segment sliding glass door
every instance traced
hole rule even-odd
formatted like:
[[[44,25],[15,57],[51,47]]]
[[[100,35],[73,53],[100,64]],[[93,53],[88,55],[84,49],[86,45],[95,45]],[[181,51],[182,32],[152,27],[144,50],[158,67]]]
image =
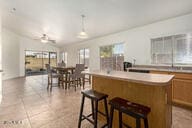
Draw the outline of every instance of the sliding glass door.
[[[57,66],[57,53],[54,52],[50,52],[49,55],[49,64],[52,66]]]
[[[56,66],[57,64],[57,53],[55,52],[51,52],[35,51],[25,51],[25,72],[26,76],[35,75],[39,75],[46,74],[46,69],[45,64],[50,64],[52,66]]]

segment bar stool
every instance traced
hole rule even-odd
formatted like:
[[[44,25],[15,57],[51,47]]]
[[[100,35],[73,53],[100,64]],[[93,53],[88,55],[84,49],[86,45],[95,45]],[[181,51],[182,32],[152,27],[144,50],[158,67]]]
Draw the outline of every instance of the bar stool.
[[[106,119],[107,123],[101,127],[104,128],[106,126],[108,126],[109,122],[108,110],[107,103],[107,99],[108,95],[95,91],[90,89],[91,90],[84,90],[80,93],[82,93],[82,99],[79,118],[78,128],[81,128],[81,120],[82,122],[85,118],[87,120],[94,125],[94,128],[97,128],[97,119],[98,113],[99,113],[104,116],[106,117]],[[88,115],[87,116],[83,115],[83,110],[85,97],[91,99],[92,111],[92,113]],[[102,100],[104,100],[104,102],[105,114],[99,111],[98,110],[98,102]],[[92,116],[93,120],[92,120],[88,117]]]
[[[141,119],[145,120],[144,121],[144,124],[145,128],[148,128],[148,121],[147,116],[150,112],[150,108],[136,103],[131,102],[127,100],[117,97],[109,101],[110,106],[111,104],[110,115],[110,119],[109,128],[112,128],[113,118],[114,109],[118,110],[119,116],[119,128],[122,128],[123,125],[128,128],[132,128],[126,124],[122,122],[122,113],[126,114],[136,119],[136,128],[141,128]]]

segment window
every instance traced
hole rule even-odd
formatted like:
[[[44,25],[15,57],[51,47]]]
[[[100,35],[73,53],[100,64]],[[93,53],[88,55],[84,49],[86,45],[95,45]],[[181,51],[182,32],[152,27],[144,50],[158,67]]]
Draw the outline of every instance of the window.
[[[159,38],[151,39],[151,60],[152,64],[157,64],[174,65],[191,65],[192,63],[192,36],[189,34],[181,34],[183,35],[178,35],[163,37]]]
[[[84,49],[80,49],[78,52],[79,60],[79,64],[85,64],[85,66],[89,66],[89,49],[85,48]]]
[[[62,52],[62,62],[63,60],[66,65],[67,65],[67,52]]]
[[[118,43],[120,44],[117,44],[105,46],[100,47],[100,66],[101,70],[111,69],[112,70],[123,70],[124,54],[124,44],[122,43]]]
[[[173,50],[174,48],[173,53],[173,63],[180,65],[192,64],[192,36],[190,34],[187,34],[183,35],[178,35],[174,37],[174,46]]]
[[[57,66],[57,54],[54,52],[49,52],[49,62],[50,66]]]
[[[152,47],[152,64],[162,64],[171,65],[172,61],[172,38],[171,36],[169,37],[160,38],[152,39],[151,49]]]

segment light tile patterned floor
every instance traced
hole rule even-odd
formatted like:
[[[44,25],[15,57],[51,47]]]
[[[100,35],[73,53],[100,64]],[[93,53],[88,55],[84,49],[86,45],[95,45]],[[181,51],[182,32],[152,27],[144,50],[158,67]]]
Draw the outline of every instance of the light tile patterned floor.
[[[3,97],[2,102],[0,106],[0,128],[77,128],[77,124],[78,120],[81,99],[80,88],[75,92],[73,88],[68,91],[54,87],[52,93],[47,92],[46,85],[47,87],[47,76],[32,76],[30,77],[13,79],[9,80],[3,81]],[[173,107],[173,128],[192,128],[192,111],[187,110],[175,107]],[[83,121],[82,128],[93,128],[87,121]],[[85,113],[90,113],[90,106],[89,102],[86,102]],[[90,86],[86,84],[86,88],[90,88]],[[10,122],[14,120],[16,122]],[[17,121],[23,121],[22,122]]]

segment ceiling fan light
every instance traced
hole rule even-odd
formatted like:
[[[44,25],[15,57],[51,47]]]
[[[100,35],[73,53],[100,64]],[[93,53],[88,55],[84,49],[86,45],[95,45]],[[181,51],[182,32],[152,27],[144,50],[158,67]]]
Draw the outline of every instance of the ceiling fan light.
[[[82,31],[81,31],[78,36],[78,38],[84,39],[88,38],[88,36],[86,32]]]
[[[41,39],[42,44],[43,43],[47,43],[48,41],[49,40]]]

